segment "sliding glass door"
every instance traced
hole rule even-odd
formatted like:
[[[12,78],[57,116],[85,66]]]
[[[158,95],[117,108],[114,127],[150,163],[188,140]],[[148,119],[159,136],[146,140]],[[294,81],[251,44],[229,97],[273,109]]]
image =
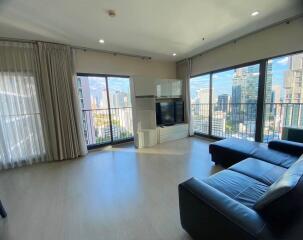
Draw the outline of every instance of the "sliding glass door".
[[[209,99],[210,85],[209,87],[210,81],[210,75],[209,74],[196,77],[190,79],[190,86],[191,108],[191,112],[192,116],[193,128],[194,132],[200,133],[203,134],[208,134],[209,132]]]
[[[264,143],[274,139],[281,139],[283,130],[286,127],[303,128],[303,53],[297,54],[285,56],[268,60],[267,64],[266,79],[266,91],[264,115],[264,127],[263,131],[264,137],[263,136]]]
[[[129,78],[119,77],[108,77],[108,91],[110,111],[111,115],[112,135],[113,141],[119,141],[131,138],[133,137],[133,130],[132,111],[130,91],[130,85]]]
[[[191,109],[194,133],[202,134],[222,138],[232,137],[253,140],[255,140],[258,91],[260,64],[246,66],[239,68],[234,68],[224,71],[220,71],[213,73],[190,78]]]
[[[133,138],[132,119],[132,110],[130,98],[130,89],[129,78],[125,77],[120,77],[101,75],[78,74],[77,80],[78,82],[78,91],[82,109],[84,133],[86,138],[86,142],[89,148],[96,146],[130,140]]]
[[[256,127],[256,114],[258,93],[259,71],[259,64],[233,69],[226,71],[216,73],[212,75],[212,84],[213,88],[212,93],[212,130],[211,132],[213,136],[226,138],[227,137],[232,137],[251,140],[254,140]]]

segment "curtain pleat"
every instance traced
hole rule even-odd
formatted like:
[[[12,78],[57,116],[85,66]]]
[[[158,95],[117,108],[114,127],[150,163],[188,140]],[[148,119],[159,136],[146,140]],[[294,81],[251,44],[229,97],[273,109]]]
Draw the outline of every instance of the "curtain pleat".
[[[49,133],[49,147],[53,160],[59,160],[75,158],[86,153],[87,152],[82,128],[81,121],[81,115],[75,87],[72,50],[69,46],[39,42],[37,47],[40,67],[40,90],[43,96],[46,111],[43,112],[44,123],[46,128]]]
[[[76,86],[75,73],[73,65],[73,54],[70,47],[64,45],[44,43],[21,43],[0,41],[0,168],[7,168],[19,166],[36,162],[68,159],[75,158],[81,155],[85,155],[87,151],[83,133],[80,107],[76,91]]]
[[[178,79],[182,79],[184,81],[183,88],[183,94],[185,102],[185,119],[186,121],[189,125],[189,136],[190,136],[194,135],[192,123],[191,113],[191,109],[190,90],[190,86],[191,66],[191,59],[186,59],[182,61],[177,63],[177,74],[176,74]]]

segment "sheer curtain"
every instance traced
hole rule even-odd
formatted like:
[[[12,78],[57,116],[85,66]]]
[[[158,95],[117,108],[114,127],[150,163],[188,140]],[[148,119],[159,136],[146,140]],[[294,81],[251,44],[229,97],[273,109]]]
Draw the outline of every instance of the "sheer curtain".
[[[42,161],[47,160],[45,144],[41,121],[40,108],[38,103],[37,88],[36,82],[37,78],[36,58],[33,43],[0,42],[0,168],[6,168],[18,166],[27,163]]]
[[[75,158],[81,155],[85,155],[87,152],[82,126],[81,113],[76,91],[76,81],[74,77],[73,60],[72,51],[70,47],[64,45],[44,43],[21,43],[0,41],[0,169],[14,167],[35,162],[69,159]]]

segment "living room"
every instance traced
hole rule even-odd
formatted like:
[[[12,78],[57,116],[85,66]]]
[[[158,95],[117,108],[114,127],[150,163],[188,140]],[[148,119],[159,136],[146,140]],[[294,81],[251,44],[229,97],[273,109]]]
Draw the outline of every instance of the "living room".
[[[53,239],[277,239],[302,239],[303,230],[303,110],[303,1],[297,0],[239,1],[141,1],[137,0],[117,1],[84,1],[7,0],[0,3],[0,239],[44,240]]]

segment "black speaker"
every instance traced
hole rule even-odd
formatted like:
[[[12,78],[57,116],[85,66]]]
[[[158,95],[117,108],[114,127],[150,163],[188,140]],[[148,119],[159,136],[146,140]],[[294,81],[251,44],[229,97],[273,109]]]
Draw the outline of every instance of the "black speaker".
[[[175,108],[175,123],[183,123],[184,121],[184,102],[180,100],[174,102]]]

